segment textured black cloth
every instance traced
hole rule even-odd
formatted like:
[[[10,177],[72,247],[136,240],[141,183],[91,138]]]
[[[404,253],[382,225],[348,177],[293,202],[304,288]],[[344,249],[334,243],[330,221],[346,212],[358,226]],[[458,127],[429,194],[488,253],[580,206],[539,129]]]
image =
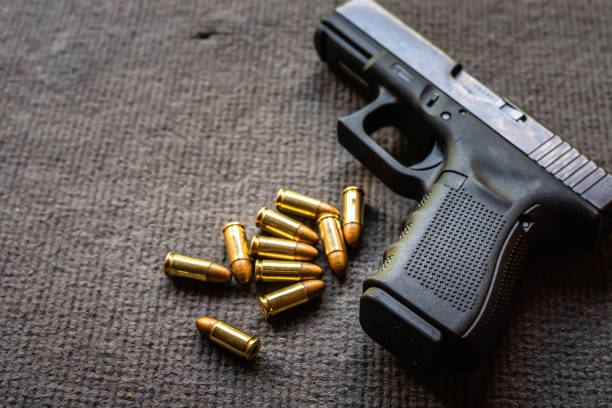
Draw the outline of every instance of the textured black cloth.
[[[612,240],[608,237],[591,253],[569,253],[531,259],[496,354],[473,375],[444,373],[430,378],[416,377],[364,334],[357,321],[362,279],[379,268],[384,248],[398,236],[403,218],[415,203],[393,194],[336,142],[336,119],[362,106],[363,101],[319,61],[312,42],[315,26],[340,2],[232,1],[8,0],[0,2],[0,405],[6,406],[380,406],[612,406]],[[387,1],[381,3],[464,65],[473,76],[516,103],[608,170],[612,169],[612,40],[612,4],[609,0],[575,1]],[[255,234],[254,217],[261,205],[272,206],[275,192],[280,186],[307,193],[340,206],[343,186],[360,184],[368,195],[367,222],[362,248],[352,253],[346,281],[337,280],[326,266],[324,279],[328,287],[320,300],[271,321],[263,321],[255,299],[266,287],[210,286],[171,281],[161,271],[162,258],[169,250],[226,264],[221,226],[236,219],[246,223],[248,236]],[[194,319],[207,314],[258,336],[263,343],[261,354],[250,365],[200,337]]]

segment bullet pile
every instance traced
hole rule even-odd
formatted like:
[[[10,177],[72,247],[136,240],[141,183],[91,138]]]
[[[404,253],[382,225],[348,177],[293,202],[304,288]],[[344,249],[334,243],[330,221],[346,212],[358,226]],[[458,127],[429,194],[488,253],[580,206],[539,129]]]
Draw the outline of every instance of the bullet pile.
[[[166,255],[163,269],[168,276],[193,279],[213,283],[225,283],[230,281],[232,276],[242,285],[248,285],[254,273],[256,282],[291,282],[292,284],[258,298],[261,312],[265,319],[309,301],[319,296],[325,288],[325,283],[321,280],[323,269],[312,262],[320,253],[315,247],[319,240],[318,234],[306,225],[286,215],[263,206],[255,218],[255,226],[275,236],[253,236],[248,246],[244,225],[239,222],[230,222],[223,227],[223,231],[230,269],[215,263],[172,253]],[[359,187],[351,186],[344,189],[342,221],[338,209],[326,202],[281,188],[276,194],[275,205],[279,211],[314,220],[317,225],[329,267],[340,278],[346,274],[348,263],[346,245],[352,247],[358,245],[363,225],[365,204],[363,191]],[[234,328],[225,323],[210,317],[200,317],[195,323],[201,333],[212,341],[248,360],[253,359],[259,351],[261,343],[258,339]]]

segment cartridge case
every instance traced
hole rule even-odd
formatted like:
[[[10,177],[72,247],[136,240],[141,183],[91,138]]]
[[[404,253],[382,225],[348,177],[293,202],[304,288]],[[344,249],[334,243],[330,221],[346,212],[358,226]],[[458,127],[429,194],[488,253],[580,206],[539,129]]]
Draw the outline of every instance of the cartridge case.
[[[343,215],[342,222],[343,232],[346,244],[350,246],[354,246],[358,244],[360,240],[362,228],[364,221],[364,210],[365,206],[364,193],[361,188],[354,186],[349,186],[343,190]]]
[[[247,242],[245,232],[244,225],[238,222],[232,222],[227,224],[223,227],[223,231],[225,239],[228,258],[232,272],[237,281],[242,284],[246,284],[250,281],[252,273],[252,266]]]
[[[314,198],[285,189],[280,189],[277,193],[275,203],[277,209],[313,219],[324,213],[332,213],[339,216],[340,214],[338,210],[330,204]]]
[[[317,219],[317,221],[329,266],[337,275],[342,276],[346,273],[346,269],[348,264],[348,257],[346,252],[346,248],[342,230],[338,216],[331,214],[324,214]]]
[[[269,282],[294,282],[320,278],[322,274],[322,269],[318,266],[312,263],[288,261],[276,260],[256,260],[254,269],[256,281]]]
[[[252,359],[259,353],[261,343],[259,339],[234,328],[227,324],[216,319],[208,317],[201,317],[195,322],[201,333],[207,337],[213,342],[248,360]]]
[[[308,280],[294,284],[273,292],[262,297],[259,297],[260,309],[265,319],[309,301],[313,299],[321,294],[325,286],[324,282],[320,280]]]
[[[269,209],[266,207],[262,207],[258,213],[256,219],[256,225],[260,228],[273,234],[290,240],[304,242],[313,245],[318,241],[318,236],[314,231],[303,224],[291,218],[277,212]]]
[[[166,255],[164,262],[164,272],[168,275],[174,277],[188,278],[205,282],[218,283],[223,283],[227,282],[232,278],[229,270],[223,266],[207,261],[176,254],[171,252]]]
[[[296,261],[307,260],[311,260],[317,257],[318,253],[317,249],[310,245],[303,243],[285,239],[269,237],[259,237],[255,236],[251,239],[250,248],[250,255],[265,258],[270,258]]]

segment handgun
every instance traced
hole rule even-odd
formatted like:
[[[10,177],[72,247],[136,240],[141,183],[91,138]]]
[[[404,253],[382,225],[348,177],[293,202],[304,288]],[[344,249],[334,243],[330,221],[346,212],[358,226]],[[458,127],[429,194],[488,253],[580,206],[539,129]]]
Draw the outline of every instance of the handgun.
[[[474,369],[494,348],[530,249],[539,243],[554,239],[596,242],[611,231],[612,223],[612,176],[575,148],[506,99],[500,97],[466,72],[463,67],[375,2],[367,0],[353,0],[339,7],[321,22],[315,33],[315,46],[321,60],[364,97],[368,104],[356,112],[340,118],[337,124],[338,141],[394,192],[419,201],[418,208],[406,218],[405,227],[398,240],[387,248],[380,269],[365,279],[360,304],[359,318],[361,326],[370,337],[407,364],[421,370],[437,370],[442,367],[460,370]],[[386,126],[398,127],[406,139],[411,141],[416,153],[408,160],[398,160],[374,141],[373,133]]]

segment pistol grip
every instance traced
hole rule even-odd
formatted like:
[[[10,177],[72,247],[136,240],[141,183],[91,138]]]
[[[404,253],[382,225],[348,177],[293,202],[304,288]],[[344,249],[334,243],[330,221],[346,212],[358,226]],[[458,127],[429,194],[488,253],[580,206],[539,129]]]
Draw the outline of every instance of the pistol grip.
[[[367,334],[402,360],[426,369],[437,369],[441,364],[458,369],[470,369],[492,346],[514,293],[517,280],[527,253],[528,239],[541,211],[537,204],[527,209],[504,206],[459,175],[445,172],[436,183],[420,208],[408,217],[408,225],[398,240],[387,251],[380,271],[366,279],[360,303],[360,323]]]
[[[418,199],[430,188],[439,173],[443,159],[441,152],[436,142],[428,157],[420,163],[409,167],[402,164],[372,139],[369,134],[386,125],[393,125],[398,116],[406,109],[397,99],[382,87],[376,99],[358,111],[338,119],[338,141],[357,158],[361,163],[398,194],[408,197]]]

